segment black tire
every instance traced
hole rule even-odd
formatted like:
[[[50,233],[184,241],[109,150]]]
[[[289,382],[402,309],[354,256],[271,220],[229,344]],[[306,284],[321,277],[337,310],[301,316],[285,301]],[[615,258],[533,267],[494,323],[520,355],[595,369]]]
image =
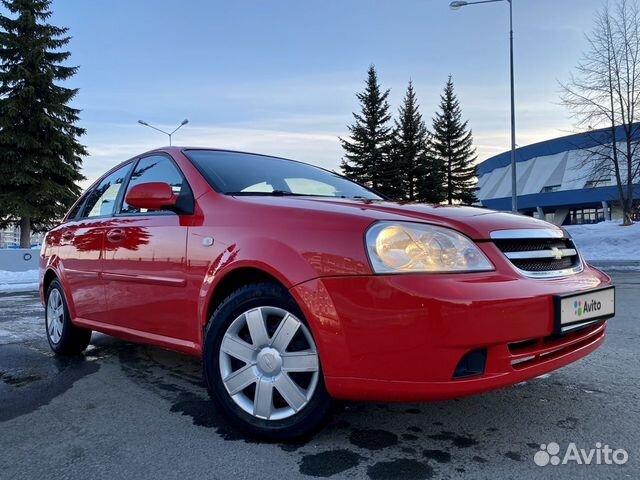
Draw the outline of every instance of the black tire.
[[[203,359],[204,375],[209,393],[214,403],[222,412],[232,425],[248,436],[269,441],[292,441],[307,438],[317,431],[328,419],[332,410],[333,402],[326,389],[319,360],[317,382],[304,407],[288,418],[269,420],[258,418],[238,406],[227,390],[223,382],[220,364],[220,353],[223,337],[232,323],[242,314],[257,307],[274,308],[285,310],[295,316],[306,327],[309,335],[308,325],[299,307],[286,289],[280,285],[269,283],[257,283],[242,287],[232,293],[214,312],[206,329],[203,350]]]
[[[71,356],[80,354],[86,349],[90,342],[92,331],[73,325],[70,316],[68,306],[64,292],[58,280],[57,279],[52,281],[47,291],[45,311],[45,325],[47,338],[51,349],[57,355]],[[57,336],[52,334],[50,328],[51,324],[49,303],[52,295],[59,295],[63,308],[61,333]]]

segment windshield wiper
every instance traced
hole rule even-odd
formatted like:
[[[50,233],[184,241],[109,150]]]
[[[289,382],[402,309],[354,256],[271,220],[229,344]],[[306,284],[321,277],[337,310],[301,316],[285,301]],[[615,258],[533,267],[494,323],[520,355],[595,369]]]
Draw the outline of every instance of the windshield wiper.
[[[289,191],[279,190],[274,190],[269,192],[249,191],[229,192],[225,192],[226,195],[239,196],[311,196],[307,194],[294,193]]]
[[[335,198],[349,199],[362,200],[365,200],[369,201],[372,200],[378,200],[376,199],[370,198],[362,196],[351,196],[341,195]]]
[[[335,198],[349,199],[366,200],[374,200],[363,196],[353,196],[353,197],[342,195],[324,195],[305,193],[296,193],[288,191],[282,190],[274,190],[272,191],[249,191],[225,192],[225,195],[234,196],[299,196],[312,197]]]

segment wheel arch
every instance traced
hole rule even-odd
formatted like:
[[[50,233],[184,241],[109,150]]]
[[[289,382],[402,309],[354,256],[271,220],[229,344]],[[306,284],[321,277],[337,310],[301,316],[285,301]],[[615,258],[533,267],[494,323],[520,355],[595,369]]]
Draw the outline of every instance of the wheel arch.
[[[243,286],[253,283],[265,282],[274,283],[282,286],[288,290],[286,283],[271,273],[256,266],[247,266],[243,265],[225,272],[212,287],[202,320],[202,333],[206,327],[215,309],[234,291]]]
[[[65,279],[62,272],[52,266],[47,267],[42,278],[42,297],[43,304],[46,304],[48,290],[52,282],[56,280],[60,283],[69,311],[71,318],[72,323],[75,318],[75,305],[68,289],[68,287],[65,283]]]
[[[200,345],[203,345],[205,331],[214,311],[232,292],[241,287],[253,283],[262,283],[267,282],[279,285],[286,289],[303,314],[314,338],[322,362],[324,355],[324,347],[320,333],[313,317],[299,294],[288,281],[277,272],[273,271],[267,264],[263,266],[254,264],[248,265],[243,264],[226,272],[222,276],[219,272],[220,277],[211,288],[207,303],[203,308],[202,320],[199,332]]]
[[[46,301],[46,297],[49,287],[53,281],[53,280],[58,279],[59,281],[59,277],[58,275],[53,269],[49,268],[50,269],[47,269],[43,277],[42,285],[43,293],[43,297]]]

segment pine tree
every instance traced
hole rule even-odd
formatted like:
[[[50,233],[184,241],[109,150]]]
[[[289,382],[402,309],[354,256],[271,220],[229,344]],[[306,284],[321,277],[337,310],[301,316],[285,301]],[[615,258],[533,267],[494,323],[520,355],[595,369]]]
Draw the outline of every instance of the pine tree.
[[[410,80],[403,103],[399,110],[395,125],[390,171],[392,178],[398,179],[392,183],[396,189],[390,196],[399,200],[416,201],[436,203],[443,201],[443,190],[441,182],[441,168],[437,167],[439,160],[428,155],[429,138],[427,130],[421,114],[412,82]]]
[[[56,84],[69,79],[76,73],[77,67],[63,65],[71,54],[60,49],[71,40],[66,34],[68,30],[45,23],[51,15],[50,0],[2,0],[2,5],[16,18],[0,15],[0,227],[19,223],[21,230],[21,247],[30,247],[30,231],[42,229],[61,218],[81,192],[77,182],[85,178],[80,174],[81,157],[88,153],[76,139],[84,133],[84,129],[77,127],[79,110],[68,105],[77,94],[77,89],[69,89]]]
[[[468,122],[462,120],[462,111],[454,91],[454,86],[450,75],[441,98],[440,109],[433,120],[433,133],[431,137],[431,155],[436,161],[440,160],[444,166],[444,176],[445,198],[449,204],[457,202],[468,204],[474,203],[477,199],[475,194],[476,188],[476,168],[474,164],[477,158],[471,130],[467,130]]]
[[[424,203],[431,203],[438,204],[443,202],[446,198],[446,192],[444,184],[445,173],[444,163],[440,157],[432,154],[432,144],[429,132],[428,135],[427,154],[423,157],[420,171],[421,175],[417,178],[416,189],[416,201]]]
[[[361,105],[361,113],[353,113],[355,123],[347,127],[351,137],[347,140],[339,138],[345,153],[341,167],[346,176],[362,184],[370,187],[384,194],[389,187],[391,178],[389,178],[389,154],[392,135],[392,128],[389,124],[391,117],[389,104],[387,100],[390,90],[381,90],[374,65],[369,68],[365,91],[355,94]]]

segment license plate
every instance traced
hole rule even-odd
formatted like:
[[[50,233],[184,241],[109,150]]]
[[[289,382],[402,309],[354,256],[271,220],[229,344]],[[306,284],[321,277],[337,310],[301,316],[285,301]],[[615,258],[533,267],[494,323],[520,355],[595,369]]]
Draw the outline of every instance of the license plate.
[[[555,316],[556,334],[562,334],[592,325],[605,319],[613,317],[615,313],[615,287],[605,287],[605,288],[590,290],[573,294],[556,295],[554,299],[555,305]]]

